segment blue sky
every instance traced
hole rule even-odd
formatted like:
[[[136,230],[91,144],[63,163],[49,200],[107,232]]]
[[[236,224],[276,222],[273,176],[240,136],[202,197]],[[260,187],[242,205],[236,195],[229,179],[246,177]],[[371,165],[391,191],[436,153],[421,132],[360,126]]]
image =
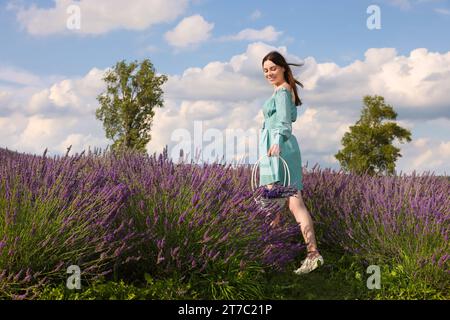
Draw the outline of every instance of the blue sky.
[[[332,61],[342,66],[356,59],[362,59],[367,48],[380,47],[395,47],[399,54],[405,54],[415,48],[424,47],[431,51],[444,52],[449,51],[450,41],[448,31],[450,27],[450,14],[436,13],[435,9],[450,9],[449,1],[436,1],[412,2],[411,8],[406,9],[389,1],[364,1],[360,0],[326,1],[307,1],[297,0],[280,2],[276,1],[246,0],[235,3],[223,0],[204,0],[193,3],[183,15],[201,14],[207,21],[214,21],[214,36],[218,37],[236,33],[245,28],[261,29],[269,24],[284,32],[277,43],[288,45],[290,50],[302,56],[313,56],[320,62]],[[146,46],[151,45],[158,47],[160,51],[151,54],[152,60],[160,72],[169,73],[178,73],[191,66],[203,66],[207,60],[223,60],[246,49],[246,42],[227,42],[201,45],[197,50],[188,50],[178,54],[164,41],[162,34],[173,27],[181,17],[170,23],[166,23],[141,31],[133,31],[119,30],[96,36],[67,36],[55,35],[43,37],[34,37],[23,31],[17,22],[13,11],[4,9],[8,1],[3,1],[0,13],[0,37],[5,45],[0,52],[0,60],[4,63],[20,66],[37,74],[47,74],[80,75],[86,73],[93,67],[106,68],[121,59],[140,59],[150,55],[142,53]],[[381,7],[381,30],[370,30],[366,28],[367,7],[373,3]],[[54,1],[50,0],[31,1],[41,8],[54,8]],[[261,12],[261,18],[251,20],[251,14],[257,10]],[[29,59],[32,51],[33,58]]]
[[[0,0],[0,123],[6,123],[0,145],[35,153],[48,145],[58,145],[50,150],[58,154],[69,141],[81,149],[90,144],[106,144],[100,125],[91,119],[88,127],[84,117],[92,116],[95,106],[95,97],[100,91],[100,73],[120,60],[139,60],[150,58],[158,72],[170,75],[166,112],[161,110],[159,123],[174,124],[169,115],[185,116],[184,128],[192,130],[195,119],[205,119],[221,130],[232,127],[237,119],[225,119],[218,125],[219,113],[251,106],[254,112],[247,113],[245,130],[260,126],[261,119],[258,113],[264,98],[270,96],[270,88],[262,89],[265,80],[255,78],[259,62],[236,68],[233,56],[244,60],[270,48],[285,50],[287,56],[309,62],[297,76],[310,84],[305,89],[304,109],[300,112],[295,131],[299,140],[304,140],[304,159],[334,168],[339,166],[330,157],[339,149],[338,138],[327,141],[326,136],[315,136],[310,130],[328,123],[331,134],[340,134],[357,120],[362,92],[366,91],[383,95],[398,106],[399,120],[412,129],[416,144],[405,145],[405,153],[399,167],[405,170],[433,170],[449,173],[450,151],[450,107],[442,85],[450,79],[447,71],[450,53],[450,0],[392,0],[370,1],[354,0],[332,1],[276,1],[172,0],[151,18],[152,1],[73,1],[81,6],[81,32],[68,31],[62,24],[67,17],[64,8],[72,1],[66,0]],[[215,83],[219,94],[213,95],[213,88],[202,87],[206,92],[192,90],[189,76],[184,73],[196,67],[206,80],[212,69],[224,79],[228,76],[236,82],[252,83],[249,88],[254,94],[240,92],[234,100],[223,96],[235,94],[226,81]],[[366,11],[369,5],[378,5],[381,11],[381,30],[369,30],[365,24],[369,15]],[[149,150],[157,150],[167,143],[175,145],[168,137],[150,143]],[[385,66],[375,77],[360,70],[358,60],[368,71],[378,64]],[[197,118],[190,112],[196,108],[211,110],[211,114]],[[364,83],[354,96],[344,98],[361,78]],[[39,133],[40,144],[26,144],[27,136]],[[57,124],[70,118],[74,126],[59,128]],[[94,4],[101,5],[106,7],[104,16],[98,15]],[[239,33],[249,29],[253,36],[236,37]],[[106,28],[100,32],[89,24],[94,22]],[[330,118],[330,110],[339,112],[339,117]],[[181,25],[189,27],[193,30],[183,34]],[[328,93],[336,92],[340,97],[336,100]],[[432,79],[423,85],[418,79]],[[168,33],[174,33],[174,41],[169,40]],[[155,134],[164,128],[155,126]],[[200,23],[198,28],[192,26],[195,21]],[[230,75],[227,70],[232,67],[234,71]],[[412,76],[403,76],[404,70]],[[430,94],[429,102],[423,96]],[[234,40],[222,38],[234,36]],[[140,6],[136,11],[127,11]]]

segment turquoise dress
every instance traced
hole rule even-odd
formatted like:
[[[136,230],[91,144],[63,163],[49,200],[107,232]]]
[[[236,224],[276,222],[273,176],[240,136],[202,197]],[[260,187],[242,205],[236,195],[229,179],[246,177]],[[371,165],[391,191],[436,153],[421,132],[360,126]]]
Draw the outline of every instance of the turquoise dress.
[[[273,144],[279,144],[280,150],[280,155],[286,162],[289,168],[290,174],[290,186],[296,187],[299,191],[303,189],[302,178],[302,163],[300,149],[296,138],[292,133],[292,122],[295,122],[297,117],[297,108],[292,101],[292,94],[287,88],[281,87],[275,91],[274,95],[265,102],[263,106],[264,121],[263,126],[260,130],[259,150],[260,154],[259,173],[259,186],[280,182],[281,184],[288,185],[288,180],[286,175],[286,181],[284,184],[285,179],[283,162],[278,156],[267,157],[268,151]]]

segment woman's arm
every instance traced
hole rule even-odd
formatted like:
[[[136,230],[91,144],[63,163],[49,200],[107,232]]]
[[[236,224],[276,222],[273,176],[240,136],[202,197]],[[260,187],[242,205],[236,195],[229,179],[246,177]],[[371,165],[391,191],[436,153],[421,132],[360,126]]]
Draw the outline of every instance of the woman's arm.
[[[286,88],[282,88],[279,92],[277,92],[275,97],[276,113],[276,119],[274,131],[274,139],[273,144],[280,144],[280,142],[286,141],[292,134],[291,104],[291,98]]]

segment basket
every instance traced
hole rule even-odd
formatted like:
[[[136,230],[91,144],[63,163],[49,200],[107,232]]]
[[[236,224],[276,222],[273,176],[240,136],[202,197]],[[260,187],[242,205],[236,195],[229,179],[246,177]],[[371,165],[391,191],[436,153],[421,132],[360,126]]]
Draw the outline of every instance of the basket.
[[[270,206],[275,202],[280,208],[284,205],[287,199],[286,197],[277,197],[271,198],[260,196],[254,199],[256,203],[258,203],[262,208],[266,208]],[[269,157],[266,155],[261,156],[255,163],[252,168],[251,179],[251,184],[252,192],[256,191],[257,186],[256,179],[256,171],[258,167],[260,162],[264,157]],[[282,160],[284,171],[284,177],[283,186],[288,186],[290,185],[290,173],[289,168],[286,161],[282,157],[278,155],[278,157]],[[286,184],[286,176],[287,178],[287,185]]]

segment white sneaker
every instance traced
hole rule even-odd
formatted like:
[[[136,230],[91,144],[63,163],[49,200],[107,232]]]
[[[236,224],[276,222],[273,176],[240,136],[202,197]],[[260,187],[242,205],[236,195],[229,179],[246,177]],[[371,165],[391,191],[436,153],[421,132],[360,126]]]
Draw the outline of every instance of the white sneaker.
[[[294,270],[294,273],[299,274],[306,274],[314,270],[320,266],[324,264],[324,260],[322,256],[320,255],[319,255],[312,258],[306,258],[306,259],[302,261],[302,265],[298,269]]]

